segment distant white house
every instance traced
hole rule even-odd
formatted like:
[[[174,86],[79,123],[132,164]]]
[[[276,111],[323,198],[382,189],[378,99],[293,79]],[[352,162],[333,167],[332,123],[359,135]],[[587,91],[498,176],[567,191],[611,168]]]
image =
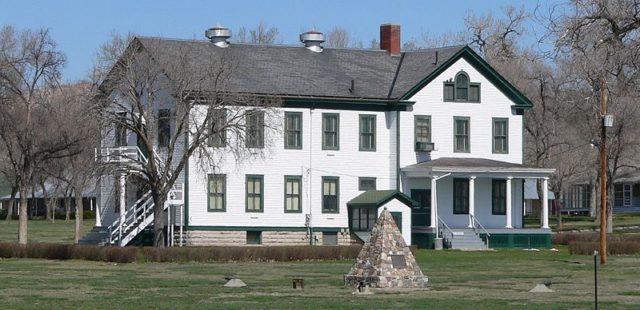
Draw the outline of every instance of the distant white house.
[[[152,55],[161,55],[184,47],[196,49],[202,59],[232,55],[237,72],[228,83],[234,92],[276,95],[282,98],[283,106],[277,110],[285,121],[280,131],[259,126],[265,121],[263,114],[256,113],[255,129],[270,137],[272,142],[254,141],[247,148],[267,148],[264,158],[255,158],[238,165],[232,155],[224,156],[217,170],[202,171],[194,157],[178,181],[184,183],[184,201],[172,209],[169,232],[182,229],[182,243],[189,245],[240,245],[347,244],[363,242],[383,207],[390,207],[407,243],[429,248],[437,238],[453,239],[471,236],[483,244],[488,240],[490,246],[548,246],[550,242],[547,198],[542,201],[541,228],[522,229],[524,179],[542,179],[545,187],[552,170],[523,166],[523,115],[533,104],[468,46],[459,46],[411,51],[400,51],[400,25],[385,24],[380,27],[381,50],[323,48],[321,33],[303,33],[301,46],[228,44],[225,48],[208,41],[136,38],[135,43]],[[147,199],[130,176],[119,191],[116,177],[105,176],[101,180],[99,224],[105,228],[132,210]],[[135,135],[123,132],[123,138],[107,137],[102,143],[103,149],[115,147],[135,151]],[[137,226],[107,237],[112,243],[126,244],[141,230]],[[217,42],[229,40],[228,31],[216,31],[211,40]],[[118,209],[118,192],[126,198],[127,204]],[[225,143],[210,145],[219,150],[225,148]]]

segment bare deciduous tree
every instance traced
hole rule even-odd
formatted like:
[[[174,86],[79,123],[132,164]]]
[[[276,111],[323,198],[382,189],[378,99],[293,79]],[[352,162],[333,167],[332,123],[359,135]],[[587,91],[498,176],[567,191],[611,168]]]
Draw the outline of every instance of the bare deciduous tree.
[[[261,22],[253,29],[246,30],[248,29],[244,27],[240,28],[237,35],[235,37],[235,41],[239,43],[264,44],[273,44],[277,42],[278,38],[279,32],[278,28],[274,27],[270,27],[263,22]]]
[[[247,118],[257,114],[257,110],[270,114],[270,108],[280,104],[278,98],[236,93],[226,84],[235,72],[233,49],[221,49],[215,56],[197,55],[197,50],[185,45],[175,46],[170,50],[161,45],[161,41],[146,38],[144,44],[138,39],[133,39],[122,55],[115,55],[110,59],[118,59],[101,88],[103,99],[101,118],[105,127],[114,124],[121,126],[137,137],[139,146],[146,155],[146,160],[138,159],[137,170],[149,187],[154,204],[154,245],[164,246],[164,207],[168,194],[191,157],[196,157],[206,165],[215,165],[216,150],[207,146],[210,139],[217,139],[225,145],[219,152],[233,153],[238,158],[248,156],[253,151],[244,146],[246,139],[256,137],[248,129]],[[161,134],[159,108],[171,110],[171,129],[167,136]],[[277,125],[269,123],[266,116],[264,126]],[[164,138],[161,148],[158,142]],[[103,49],[106,54],[111,49]]]

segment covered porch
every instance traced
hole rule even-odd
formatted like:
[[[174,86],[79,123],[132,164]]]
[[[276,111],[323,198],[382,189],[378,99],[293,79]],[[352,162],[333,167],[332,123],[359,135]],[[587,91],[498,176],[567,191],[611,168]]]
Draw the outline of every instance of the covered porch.
[[[440,158],[402,168],[402,190],[420,204],[412,210],[412,232],[415,243],[422,247],[433,247],[433,242],[440,238],[461,240],[463,235],[474,235],[485,242],[487,246],[495,247],[504,246],[548,246],[550,241],[548,193],[547,189],[549,177],[555,170],[529,167],[518,164],[477,158]],[[524,182],[527,179],[541,180],[543,191],[541,201],[540,228],[523,228]]]

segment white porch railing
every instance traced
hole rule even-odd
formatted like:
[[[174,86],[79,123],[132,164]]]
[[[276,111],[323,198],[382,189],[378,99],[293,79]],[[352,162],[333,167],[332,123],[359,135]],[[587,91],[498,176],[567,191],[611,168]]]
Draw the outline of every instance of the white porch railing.
[[[96,162],[109,163],[109,164],[116,163],[147,163],[147,158],[137,146],[120,146],[118,147],[108,147],[100,148],[100,150],[96,149],[95,154],[95,158]]]

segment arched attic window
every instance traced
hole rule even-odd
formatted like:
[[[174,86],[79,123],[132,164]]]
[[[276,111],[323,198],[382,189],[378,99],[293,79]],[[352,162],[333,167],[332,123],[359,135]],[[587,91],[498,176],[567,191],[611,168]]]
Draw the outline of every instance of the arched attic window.
[[[445,81],[444,84],[444,101],[451,101],[474,102],[480,102],[480,83],[476,83],[470,82],[469,76],[463,71],[459,71],[453,80]]]

